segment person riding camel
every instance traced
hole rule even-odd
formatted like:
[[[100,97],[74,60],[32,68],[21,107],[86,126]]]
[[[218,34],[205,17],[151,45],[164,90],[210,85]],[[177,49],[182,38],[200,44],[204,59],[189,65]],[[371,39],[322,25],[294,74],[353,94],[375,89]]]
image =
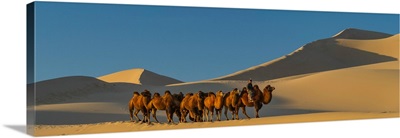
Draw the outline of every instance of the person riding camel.
[[[248,95],[249,99],[248,97],[249,101],[249,102],[253,102],[254,90],[252,83],[252,79],[250,79],[248,84],[247,85]]]

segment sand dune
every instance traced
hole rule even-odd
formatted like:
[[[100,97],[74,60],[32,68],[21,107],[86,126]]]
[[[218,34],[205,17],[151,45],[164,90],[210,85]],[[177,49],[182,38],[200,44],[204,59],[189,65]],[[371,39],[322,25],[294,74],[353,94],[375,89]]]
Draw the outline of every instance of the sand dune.
[[[157,86],[161,85],[161,86],[169,84],[179,83],[183,82],[172,78],[157,74],[153,72],[144,69],[138,68],[134,68],[136,69],[125,70],[114,73],[113,73],[99,77],[97,78],[99,79],[110,83],[117,82],[129,83],[147,85],[153,85]]]
[[[301,47],[297,50],[287,55],[269,62],[256,66],[231,74],[214,79],[212,80],[246,80],[250,78],[261,81],[266,80],[270,80],[285,77],[304,74],[338,69],[358,66],[371,64],[390,61],[396,61],[398,57],[399,45],[398,34],[388,38],[368,40],[337,39],[337,36],[342,36],[338,38],[345,38],[346,34],[350,34],[362,32],[368,32],[367,37],[364,38],[380,38],[388,35],[383,35],[379,33],[369,33],[369,31],[353,30],[345,30],[334,38],[321,39],[307,44]],[[349,37],[355,35],[349,35]],[[360,35],[361,37],[365,35]]]
[[[354,28],[349,28],[340,32],[333,36],[333,38],[340,39],[358,39],[362,40],[371,39],[379,39],[389,37],[392,35],[384,33],[379,32],[363,30],[358,29]]]
[[[166,83],[159,79],[154,79],[160,75],[147,76],[139,69],[128,70],[104,76],[99,78],[80,77],[63,78],[37,83],[40,104],[36,105],[36,118],[35,135],[55,135],[110,132],[175,129],[230,126],[303,122],[376,118],[399,117],[399,63],[398,56],[399,46],[398,35],[389,36],[385,34],[354,29],[345,30],[331,38],[315,41],[300,48],[291,54],[263,64],[226,76],[211,80],[206,80],[195,82],[177,83],[165,77]],[[129,118],[127,103],[131,97],[133,91],[141,91],[147,89],[154,93],[169,90],[173,93],[183,92],[184,93],[202,91],[206,92],[222,90],[224,93],[235,88],[241,88],[245,86],[249,77],[255,79],[253,83],[258,85],[262,88],[269,84],[276,87],[271,103],[263,106],[259,113],[262,118],[254,119],[254,109],[250,107],[245,108],[252,119],[246,119],[240,110],[239,115],[242,120],[214,122],[167,124],[152,123],[151,125],[128,122]],[[166,122],[165,111],[158,111],[157,116],[161,122]],[[222,120],[227,119],[222,114]],[[179,120],[174,115],[174,121]],[[138,116],[142,118],[141,112]],[[232,116],[228,112],[228,117]],[[109,80],[105,82],[100,80]]]
[[[331,111],[348,111],[371,112],[399,112],[399,76],[399,69],[371,69],[360,67],[356,67],[318,73],[291,80],[275,83],[276,87],[281,88],[276,94],[276,96],[291,102],[275,105],[284,108],[309,109]]]
[[[80,97],[94,93],[105,92],[111,85],[105,82],[92,77],[80,76],[74,76],[70,77],[65,77],[59,78],[38,82],[34,84],[28,84],[28,90],[35,90],[36,104],[45,104],[61,102],[74,97]],[[32,93],[34,91],[28,91],[28,93]],[[31,88],[35,86],[35,89]]]
[[[399,57],[399,43],[400,35],[398,34],[386,38],[369,40],[361,40],[341,39],[337,39],[338,44],[343,46],[361,50],[370,52],[382,55],[387,56],[393,57],[398,59]]]

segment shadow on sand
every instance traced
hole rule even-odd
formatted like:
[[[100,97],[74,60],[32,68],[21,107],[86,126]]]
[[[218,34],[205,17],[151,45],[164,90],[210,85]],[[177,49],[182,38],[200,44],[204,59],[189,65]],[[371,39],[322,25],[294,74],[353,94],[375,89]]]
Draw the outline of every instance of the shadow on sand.
[[[27,131],[26,130],[27,128],[26,127],[28,126],[24,125],[3,125],[6,127],[16,131],[27,135]]]

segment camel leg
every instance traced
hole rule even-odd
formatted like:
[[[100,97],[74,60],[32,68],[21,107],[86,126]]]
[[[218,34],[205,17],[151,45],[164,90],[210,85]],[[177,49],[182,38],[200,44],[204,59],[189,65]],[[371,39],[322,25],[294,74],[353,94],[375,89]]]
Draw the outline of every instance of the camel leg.
[[[240,120],[239,119],[238,113],[239,109],[238,107],[235,107],[235,110],[236,120]]]
[[[224,113],[226,117],[227,120],[229,120],[227,113],[228,108],[226,106]]]
[[[129,109],[130,117],[130,121],[133,122],[133,109]]]
[[[203,119],[203,122],[208,122],[210,118],[209,119],[210,110],[208,108],[206,112],[208,112],[206,114],[206,118]]]
[[[173,118],[173,116],[174,112],[171,108],[169,112],[170,112],[170,123],[174,123]]]
[[[141,121],[139,117],[138,118],[138,114],[140,110],[136,109],[135,111],[134,109],[134,115],[136,119],[138,122]]]
[[[259,113],[258,113],[262,106],[262,104],[255,104],[256,118],[259,118]]]
[[[204,123],[207,119],[208,122],[208,116],[209,112],[208,109],[204,108],[203,113],[203,121]]]
[[[198,118],[199,123],[200,122],[203,122],[203,116],[201,116],[205,113],[204,112],[203,110],[199,110],[197,115],[198,115],[199,120]]]
[[[219,121],[219,115],[218,110],[220,109],[215,109],[216,115],[216,120]]]
[[[202,119],[204,119],[206,118],[206,109],[204,107],[203,112],[201,115],[202,115]],[[203,121],[205,120],[201,120]]]
[[[247,115],[246,111],[246,107],[244,106],[240,108],[242,108],[242,113],[249,119],[251,118]]]
[[[153,108],[155,109],[152,109],[152,113],[153,117],[156,121],[158,124],[159,122],[156,115],[156,113],[157,109]]]
[[[187,112],[185,110],[181,110],[181,117],[180,121],[183,123],[188,122],[186,120]]]
[[[141,123],[145,123],[147,120],[149,123],[148,117],[147,119],[148,115],[147,117],[148,113],[147,115],[146,112],[147,111],[141,110],[144,118],[143,119]]]
[[[221,121],[221,117],[222,111],[221,109],[217,109],[216,112],[217,120],[220,121]]]
[[[170,114],[168,110],[164,110],[166,111],[166,115],[168,123],[172,123],[171,122]]]
[[[184,114],[182,117],[183,118],[183,122],[187,123],[185,122],[187,122],[186,118],[188,114],[188,111],[187,110],[183,110]]]
[[[194,113],[192,112],[194,111],[189,111],[189,119],[194,122],[196,121],[196,119],[195,121],[196,117]]]
[[[178,119],[178,122],[181,122],[181,117],[182,115],[180,111],[181,110],[175,109],[175,113]]]
[[[232,120],[235,120],[235,111],[233,109],[231,112],[232,116]]]
[[[167,117],[168,119],[168,123],[173,123],[173,111],[171,107],[168,107],[166,110]]]
[[[151,124],[150,117],[150,111],[148,109],[146,112],[147,119],[147,123],[150,124]],[[157,119],[156,118],[156,120],[157,120]]]
[[[210,121],[213,122],[214,109],[215,108],[211,108],[211,114]]]

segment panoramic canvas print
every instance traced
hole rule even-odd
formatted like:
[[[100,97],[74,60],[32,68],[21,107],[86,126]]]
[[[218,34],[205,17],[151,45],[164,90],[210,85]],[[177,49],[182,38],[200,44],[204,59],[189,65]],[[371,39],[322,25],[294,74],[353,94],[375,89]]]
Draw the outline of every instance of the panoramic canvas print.
[[[27,5],[27,129],[29,134],[39,136],[157,130],[224,127],[309,122],[399,117],[399,14],[389,14],[303,11],[225,8],[132,5],[48,2],[34,2]]]

